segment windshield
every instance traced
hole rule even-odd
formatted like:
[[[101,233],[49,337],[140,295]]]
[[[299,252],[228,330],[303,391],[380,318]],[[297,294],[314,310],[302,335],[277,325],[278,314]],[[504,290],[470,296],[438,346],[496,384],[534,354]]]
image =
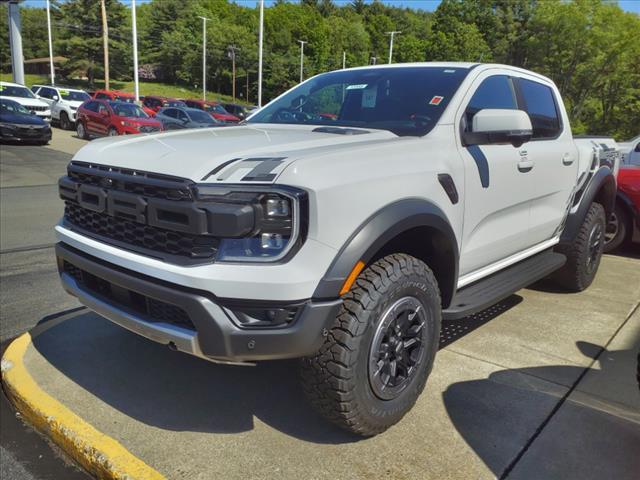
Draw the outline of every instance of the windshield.
[[[384,129],[401,136],[423,136],[434,127],[453,95],[469,71],[465,68],[421,67],[394,67],[390,68],[372,68],[331,72],[317,76],[302,84],[258,112],[247,121],[251,124],[266,123],[323,125]]]
[[[86,92],[82,91],[63,90],[59,90],[62,97],[62,99],[69,101],[78,101],[82,102],[90,98],[90,97]]]
[[[0,85],[0,95],[5,96],[25,98],[36,98],[34,94],[30,90],[25,87],[19,86],[14,86]]]
[[[124,96],[118,95],[114,98],[120,102],[124,102],[132,104],[135,102],[135,98],[132,96]]]
[[[188,112],[190,117],[191,117],[192,121],[202,123],[207,123],[211,124],[216,123],[210,115],[203,111],[194,109]]]
[[[149,117],[138,105],[134,104],[118,102],[110,102],[110,105],[114,112],[116,116],[130,117],[145,118]]]
[[[7,114],[21,114],[30,115],[30,112],[24,107],[16,102],[4,100],[0,102],[0,112]]]
[[[186,105],[184,102],[175,100],[170,100],[163,102],[163,106],[168,107],[186,107]]]
[[[228,114],[227,110],[221,105],[217,104],[215,105],[205,104],[205,109],[206,111],[220,114]]]

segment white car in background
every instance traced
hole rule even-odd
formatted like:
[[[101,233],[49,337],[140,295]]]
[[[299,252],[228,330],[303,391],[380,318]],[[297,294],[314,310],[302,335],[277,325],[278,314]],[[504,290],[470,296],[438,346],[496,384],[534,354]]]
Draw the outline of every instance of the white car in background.
[[[51,117],[51,110],[49,105],[36,97],[26,86],[9,82],[0,81],[0,97],[4,98],[8,98],[20,104],[29,110],[33,114],[35,114],[44,120],[50,123]]]
[[[619,143],[618,145],[621,155],[621,164],[626,165],[633,165],[640,166],[640,134],[634,138],[626,142]]]
[[[41,100],[50,105],[52,120],[58,123],[62,129],[67,130],[75,128],[76,113],[79,106],[90,98],[89,94],[82,90],[59,86],[43,85],[33,85],[30,90]]]

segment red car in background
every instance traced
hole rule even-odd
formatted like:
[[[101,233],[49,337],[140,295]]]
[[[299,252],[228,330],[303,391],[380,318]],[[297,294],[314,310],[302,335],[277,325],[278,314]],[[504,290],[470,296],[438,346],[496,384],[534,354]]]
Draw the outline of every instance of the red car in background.
[[[145,112],[152,116],[154,116],[161,108],[168,107],[187,107],[183,101],[173,98],[166,97],[160,96],[145,96],[143,101],[142,106]]]
[[[112,101],[117,101],[129,103],[135,103],[135,96],[131,93],[114,90],[97,90],[92,94],[92,98],[94,99]]]
[[[114,136],[119,135],[158,132],[163,130],[161,122],[149,117],[138,105],[119,101],[89,100],[84,103],[78,108],[76,116],[76,126],[77,136],[84,139],[88,139],[93,136]]]
[[[193,99],[183,100],[189,108],[196,108],[207,112],[215,119],[227,123],[236,123],[240,122],[240,118],[227,112],[222,105],[217,102]]]
[[[617,178],[618,186],[615,207],[606,231],[604,252],[610,252],[617,248],[626,242],[631,242],[635,233],[640,233],[640,166],[624,165],[620,167]]]

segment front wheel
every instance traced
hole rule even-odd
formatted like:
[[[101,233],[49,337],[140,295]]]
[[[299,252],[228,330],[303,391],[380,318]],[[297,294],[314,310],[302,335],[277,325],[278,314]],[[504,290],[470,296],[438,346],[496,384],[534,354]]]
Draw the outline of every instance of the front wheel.
[[[349,292],[343,297],[344,303],[320,350],[316,355],[302,359],[301,368],[303,387],[311,403],[320,414],[344,429],[363,436],[377,435],[398,422],[412,408],[425,386],[438,346],[441,321],[441,307],[439,289],[433,273],[422,261],[405,254],[393,254],[378,260],[361,273]]]
[[[68,116],[66,112],[61,112],[60,115],[60,125],[61,129],[65,130],[69,130],[72,126]]]
[[[82,139],[87,140],[89,139],[88,134],[84,125],[81,121],[78,121],[76,125],[76,132],[78,137]]]
[[[567,261],[563,268],[558,271],[554,276],[555,281],[563,287],[570,291],[579,292],[590,286],[594,279],[600,263],[605,243],[606,217],[603,206],[594,202],[590,207],[577,235],[571,244],[558,247],[558,251],[566,255]]]

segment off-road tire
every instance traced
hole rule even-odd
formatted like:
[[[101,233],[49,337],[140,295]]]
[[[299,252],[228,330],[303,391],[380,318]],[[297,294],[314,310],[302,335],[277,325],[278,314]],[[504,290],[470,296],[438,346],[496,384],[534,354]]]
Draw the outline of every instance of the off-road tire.
[[[69,119],[67,113],[63,111],[63,112],[60,113],[60,118],[59,120],[60,128],[64,130],[68,130],[72,128],[72,124]]]
[[[614,213],[617,224],[617,228],[613,237],[609,242],[605,242],[604,248],[604,252],[608,253],[613,251],[620,247],[626,241],[628,236],[631,231],[632,227],[631,219],[625,208],[618,204],[615,205]],[[608,224],[606,228],[610,228]]]
[[[593,202],[588,211],[577,235],[571,244],[558,246],[557,251],[564,254],[567,258],[567,263],[552,277],[560,286],[572,292],[580,292],[589,287],[593,281],[597,272],[604,248],[604,234],[606,226],[606,216],[603,206]],[[590,267],[590,241],[593,241],[593,235],[599,227],[602,237],[598,245],[593,262]]]
[[[441,301],[437,282],[431,270],[422,261],[405,254],[392,254],[377,261],[365,269],[359,276],[349,292],[343,296],[344,302],[332,327],[328,330],[325,341],[316,355],[301,360],[301,376],[304,390],[314,408],[323,416],[342,428],[359,435],[368,436],[379,434],[399,421],[413,406],[423,390],[431,370],[438,346],[441,322]],[[406,381],[406,386],[392,399],[383,400],[375,393],[369,376],[370,351],[377,330],[390,306],[407,297],[415,297],[425,312],[422,361],[416,364],[414,372]]]
[[[78,137],[85,140],[89,140],[89,136],[85,126],[84,125],[80,120],[76,124],[76,131],[77,137]]]

